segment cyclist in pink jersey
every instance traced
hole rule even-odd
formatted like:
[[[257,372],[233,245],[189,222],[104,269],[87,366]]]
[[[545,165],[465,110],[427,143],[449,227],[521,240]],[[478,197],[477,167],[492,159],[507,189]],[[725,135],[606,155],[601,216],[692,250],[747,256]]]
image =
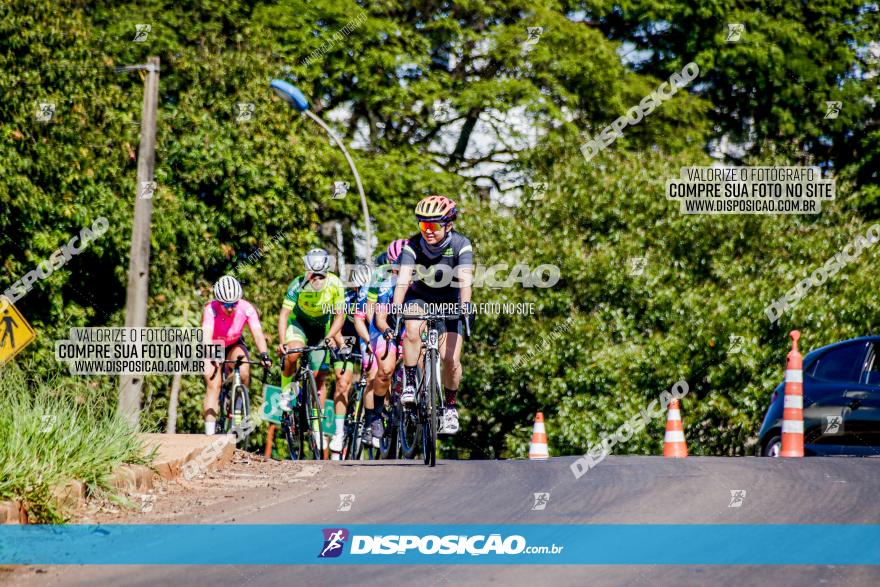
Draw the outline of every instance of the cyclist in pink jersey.
[[[242,299],[242,286],[234,277],[227,275],[219,279],[213,289],[215,299],[204,306],[202,325],[205,335],[205,340],[222,342],[225,348],[226,360],[234,360],[243,355],[249,359],[248,349],[242,338],[244,326],[248,325],[260,354],[260,361],[266,369],[271,366],[266,342],[256,308],[247,301]],[[211,378],[215,368],[212,364],[206,361],[204,376],[206,383],[206,394],[203,405],[204,411],[205,433],[211,435],[215,433],[216,419],[219,408],[219,397],[222,381],[222,376]],[[239,368],[243,383],[249,386],[249,364],[244,364]]]

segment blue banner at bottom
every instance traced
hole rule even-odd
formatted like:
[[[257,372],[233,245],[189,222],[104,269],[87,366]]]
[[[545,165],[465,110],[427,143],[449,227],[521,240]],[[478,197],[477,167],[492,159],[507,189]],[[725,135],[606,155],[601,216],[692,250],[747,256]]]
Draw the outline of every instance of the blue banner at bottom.
[[[64,525],[0,526],[0,564],[211,564],[297,565],[308,564],[562,564],[793,565],[880,565],[880,525],[669,525],[665,524],[599,525],[278,525]]]

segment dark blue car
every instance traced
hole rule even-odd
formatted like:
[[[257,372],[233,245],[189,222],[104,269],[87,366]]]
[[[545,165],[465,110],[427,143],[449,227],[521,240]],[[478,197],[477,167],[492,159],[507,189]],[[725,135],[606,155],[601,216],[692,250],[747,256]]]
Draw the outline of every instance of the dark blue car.
[[[808,353],[803,360],[804,428],[805,455],[833,455],[880,456],[880,336],[868,336],[831,344]],[[764,456],[778,456],[780,450],[784,387],[784,382],[778,385],[774,391],[759,434],[758,453]]]

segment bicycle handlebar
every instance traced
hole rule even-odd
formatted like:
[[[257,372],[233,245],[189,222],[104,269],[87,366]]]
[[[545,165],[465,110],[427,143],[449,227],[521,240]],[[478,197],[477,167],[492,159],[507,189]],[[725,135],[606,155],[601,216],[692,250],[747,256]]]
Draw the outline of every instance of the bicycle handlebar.
[[[399,337],[401,324],[407,320],[435,321],[456,320],[464,319],[467,336],[471,336],[470,326],[468,318],[471,314],[465,313],[439,314],[426,313],[424,314],[410,314],[402,313],[397,315],[399,318],[394,333],[393,340],[397,341]]]
[[[236,359],[232,360],[227,359],[222,361],[209,361],[214,365],[214,369],[210,378],[212,380],[215,378],[221,365],[232,364],[237,368],[244,364],[255,365],[262,367],[264,371],[263,381],[265,378],[265,372],[268,368],[264,366],[261,362],[248,360],[246,360],[243,354]]]
[[[321,350],[325,350],[325,359],[328,352],[333,360],[339,360],[343,362],[343,366],[342,373],[345,373],[347,369],[347,363],[356,354],[353,350],[344,360],[337,350],[331,347],[325,343],[320,345],[312,345],[293,349],[289,349],[282,353],[282,357],[293,354],[297,354]]]

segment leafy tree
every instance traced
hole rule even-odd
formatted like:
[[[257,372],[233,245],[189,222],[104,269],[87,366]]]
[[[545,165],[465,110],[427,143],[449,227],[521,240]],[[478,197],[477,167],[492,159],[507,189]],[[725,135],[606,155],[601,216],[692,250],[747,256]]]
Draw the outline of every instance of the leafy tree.
[[[423,195],[440,192],[458,198],[464,211],[456,227],[474,240],[478,262],[559,266],[560,282],[551,288],[477,288],[475,302],[534,303],[533,316],[481,315],[466,348],[462,432],[444,446],[450,456],[524,456],[533,412],[544,410],[554,453],[580,453],[683,377],[692,386],[683,409],[692,451],[698,454],[742,454],[751,450],[770,389],[779,379],[790,326],[801,328],[805,350],[863,332],[876,318],[866,256],[803,300],[777,327],[771,327],[762,309],[866,228],[878,202],[876,105],[867,99],[877,90],[864,49],[876,24],[874,13],[841,0],[813,20],[787,8],[778,16],[758,18],[757,7],[728,12],[714,6],[533,2],[302,2],[89,2],[15,1],[7,4],[0,25],[0,240],[6,288],[101,215],[111,228],[16,303],[40,335],[26,353],[41,375],[57,371],[52,344],[73,326],[122,324],[142,92],[139,74],[113,71],[158,54],[162,63],[150,279],[149,324],[177,324],[186,312],[197,317],[216,277],[234,270],[259,309],[271,343],[284,286],[301,270],[301,251],[321,243],[325,223],[362,224],[358,198],[331,199],[332,181],[351,181],[346,161],[320,128],[291,110],[267,89],[270,78],[288,78],[307,93],[315,110],[346,138],[364,182],[380,245],[415,231],[410,207]],[[754,132],[746,164],[799,164],[809,156],[838,172],[838,200],[814,217],[683,216],[663,196],[663,184],[684,166],[709,164],[710,142],[724,135],[742,140]],[[659,107],[588,164],[578,151],[583,131],[595,135],[692,59],[700,64],[700,79]],[[203,383],[199,377],[183,378],[178,431],[198,431]],[[149,377],[145,393],[145,425],[163,428],[170,377]],[[616,451],[658,453],[663,422],[655,422]],[[483,201],[474,194],[475,179],[524,188]],[[743,44],[724,43],[727,20],[747,24]],[[821,107],[827,98],[845,102],[838,119],[825,119]],[[45,101],[57,105],[51,122],[37,122],[34,110]],[[632,48],[652,51],[643,60],[622,62],[619,55]],[[631,257],[648,257],[644,274],[629,275]],[[138,23],[153,27],[145,42],[132,42]],[[728,352],[730,335],[744,337],[743,353]],[[251,120],[238,120],[239,103],[255,105]],[[527,27],[544,27],[537,43],[527,43]],[[94,379],[104,394],[116,385],[112,377]],[[533,198],[535,181],[549,185],[544,200]],[[450,113],[434,116],[443,103]]]

